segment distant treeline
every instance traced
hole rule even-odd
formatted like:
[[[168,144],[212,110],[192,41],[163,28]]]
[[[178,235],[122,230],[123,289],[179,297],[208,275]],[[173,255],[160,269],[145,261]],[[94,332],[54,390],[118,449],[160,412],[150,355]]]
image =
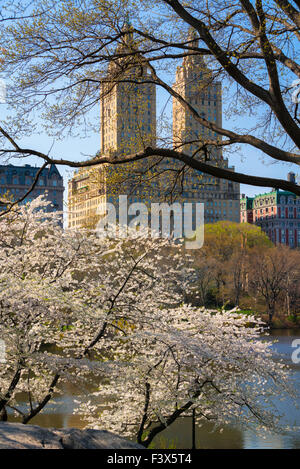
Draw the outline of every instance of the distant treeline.
[[[193,284],[193,292],[188,299],[193,303],[204,306],[238,306],[242,309],[250,309],[257,312],[266,314],[269,324],[283,316],[295,324],[300,320],[300,249],[291,249],[285,246],[274,246],[265,233],[257,226],[245,223],[241,224],[224,221],[215,223],[205,225],[205,239],[203,248],[193,252],[196,275]]]

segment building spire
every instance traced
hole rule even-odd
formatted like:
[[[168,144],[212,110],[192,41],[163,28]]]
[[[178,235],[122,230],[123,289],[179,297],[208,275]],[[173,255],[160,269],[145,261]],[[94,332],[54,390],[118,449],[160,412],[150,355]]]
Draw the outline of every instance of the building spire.
[[[199,42],[199,38],[197,37],[197,33],[195,29],[192,27],[190,27],[188,33],[188,41],[193,41],[188,45],[198,47]]]
[[[125,18],[125,23],[126,29],[127,31],[130,27],[131,28],[132,25],[130,21],[129,12],[127,12]]]
[[[189,51],[187,56],[183,58],[183,66],[188,68],[199,67],[205,72],[206,66],[202,55],[198,54],[196,56],[194,51]],[[199,47],[199,37],[197,32],[194,28],[190,27],[188,33],[187,39],[188,43],[188,47],[192,47],[197,48]]]
[[[122,32],[125,33],[124,38],[124,44],[122,48],[126,45],[128,46],[128,45],[132,44],[133,40],[132,23],[131,25],[129,13],[128,11],[125,16],[125,19],[124,24],[122,28]]]

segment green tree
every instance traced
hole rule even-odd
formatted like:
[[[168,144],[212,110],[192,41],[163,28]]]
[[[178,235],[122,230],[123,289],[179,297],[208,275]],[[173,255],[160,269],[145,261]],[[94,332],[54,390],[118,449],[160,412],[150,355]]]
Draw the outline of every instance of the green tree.
[[[195,267],[198,274],[196,282],[197,290],[203,304],[205,304],[205,299],[209,291],[213,289],[218,303],[224,304],[228,300],[236,306],[239,306],[241,293],[247,289],[249,270],[249,266],[248,257],[251,256],[251,251],[256,248],[265,249],[271,248],[273,245],[265,233],[260,228],[252,224],[242,223],[241,224],[228,221],[222,221],[205,225],[204,245],[202,249],[194,252]]]
[[[279,299],[285,290],[289,275],[293,268],[294,264],[294,258],[290,249],[284,246],[264,250],[260,248],[251,253],[250,262],[250,289],[254,295],[259,295],[264,298],[267,308],[269,325],[272,324],[273,317],[276,311],[276,307]]]
[[[273,245],[265,233],[258,227],[254,225],[246,223],[236,223],[228,221],[221,221],[213,224],[206,224],[205,227],[204,248],[208,254],[212,255],[217,259],[222,262],[229,260],[232,256],[235,253],[252,248],[256,246],[265,247],[269,247]]]

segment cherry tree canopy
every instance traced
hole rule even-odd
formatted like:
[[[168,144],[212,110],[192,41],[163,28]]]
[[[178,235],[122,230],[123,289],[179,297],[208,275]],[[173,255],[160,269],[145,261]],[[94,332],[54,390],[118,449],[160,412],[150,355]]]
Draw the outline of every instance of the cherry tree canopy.
[[[254,317],[244,317],[238,311],[220,312],[194,308],[182,302],[194,273],[190,263],[190,256],[184,254],[183,247],[171,245],[170,240],[152,239],[138,231],[130,232],[128,237],[100,237],[94,232],[63,231],[58,222],[60,216],[46,211],[48,203],[39,198],[27,206],[15,207],[0,221],[0,338],[6,344],[6,361],[0,367],[0,414],[3,420],[9,418],[9,412],[14,411],[25,424],[46,407],[54,398],[54,393],[62,393],[64,382],[71,382],[80,389],[77,413],[85,416],[91,426],[105,428],[135,437],[147,447],[156,434],[163,430],[181,416],[188,416],[194,409],[199,423],[208,418],[220,426],[235,419],[244,424],[258,423],[262,427],[276,429],[279,421],[275,410],[270,407],[272,397],[289,392],[288,375],[283,365],[273,360],[270,345],[260,340],[261,326]],[[92,382],[96,392],[84,393],[87,382]],[[20,392],[23,401],[20,406]]]

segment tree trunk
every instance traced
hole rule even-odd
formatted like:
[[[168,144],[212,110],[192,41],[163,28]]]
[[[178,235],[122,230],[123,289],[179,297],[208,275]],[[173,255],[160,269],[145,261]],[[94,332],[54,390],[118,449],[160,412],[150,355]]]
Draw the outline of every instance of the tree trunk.
[[[7,422],[8,420],[7,411],[6,413],[6,409],[4,406],[3,408],[0,412],[0,421],[3,422]]]
[[[268,322],[268,326],[271,327],[273,318],[275,311],[275,305],[269,305],[268,310],[268,317],[269,315]]]
[[[236,292],[235,305],[235,306],[239,306],[240,292],[239,288]]]
[[[196,424],[195,413],[195,409],[193,409],[192,416],[192,449],[196,449]]]
[[[290,294],[289,296],[290,288],[289,275],[288,273],[287,280],[287,288],[286,297],[287,311],[288,317],[290,314]]]

